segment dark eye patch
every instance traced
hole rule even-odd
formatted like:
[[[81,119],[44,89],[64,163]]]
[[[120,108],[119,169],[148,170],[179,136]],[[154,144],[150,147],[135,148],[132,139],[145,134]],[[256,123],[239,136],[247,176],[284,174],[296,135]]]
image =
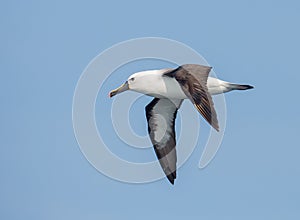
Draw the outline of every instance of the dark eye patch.
[[[136,79],[133,77],[129,79],[132,81],[134,81]]]

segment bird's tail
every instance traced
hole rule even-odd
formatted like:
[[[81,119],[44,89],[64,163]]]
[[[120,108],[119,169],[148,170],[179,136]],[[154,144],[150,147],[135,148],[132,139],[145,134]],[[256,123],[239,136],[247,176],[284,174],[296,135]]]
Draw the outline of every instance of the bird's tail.
[[[246,85],[236,84],[230,83],[229,86],[231,90],[244,90],[253,89],[254,87],[250,85]]]

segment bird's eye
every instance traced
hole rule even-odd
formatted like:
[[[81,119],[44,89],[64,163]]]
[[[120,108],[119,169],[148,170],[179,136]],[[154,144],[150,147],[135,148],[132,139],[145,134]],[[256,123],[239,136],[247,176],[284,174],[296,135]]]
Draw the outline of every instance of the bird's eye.
[[[133,77],[129,79],[131,80],[129,81],[134,81],[136,79]]]

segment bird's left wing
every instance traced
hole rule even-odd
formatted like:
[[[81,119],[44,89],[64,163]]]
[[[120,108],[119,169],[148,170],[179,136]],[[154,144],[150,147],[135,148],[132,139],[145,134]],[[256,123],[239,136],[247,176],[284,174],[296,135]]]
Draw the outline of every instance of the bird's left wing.
[[[161,166],[169,181],[173,184],[176,177],[176,164],[177,160],[176,151],[175,122],[177,112],[183,100],[177,99],[173,99],[171,100],[166,98],[158,99],[160,98],[155,98],[145,107],[148,124],[148,132],[156,154]]]

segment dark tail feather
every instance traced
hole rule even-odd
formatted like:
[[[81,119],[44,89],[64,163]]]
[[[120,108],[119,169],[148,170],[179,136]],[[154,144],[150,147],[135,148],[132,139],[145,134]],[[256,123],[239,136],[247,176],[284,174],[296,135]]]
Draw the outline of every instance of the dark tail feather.
[[[230,87],[234,90],[244,90],[253,89],[254,87],[250,85],[246,85],[234,84],[230,84]]]

